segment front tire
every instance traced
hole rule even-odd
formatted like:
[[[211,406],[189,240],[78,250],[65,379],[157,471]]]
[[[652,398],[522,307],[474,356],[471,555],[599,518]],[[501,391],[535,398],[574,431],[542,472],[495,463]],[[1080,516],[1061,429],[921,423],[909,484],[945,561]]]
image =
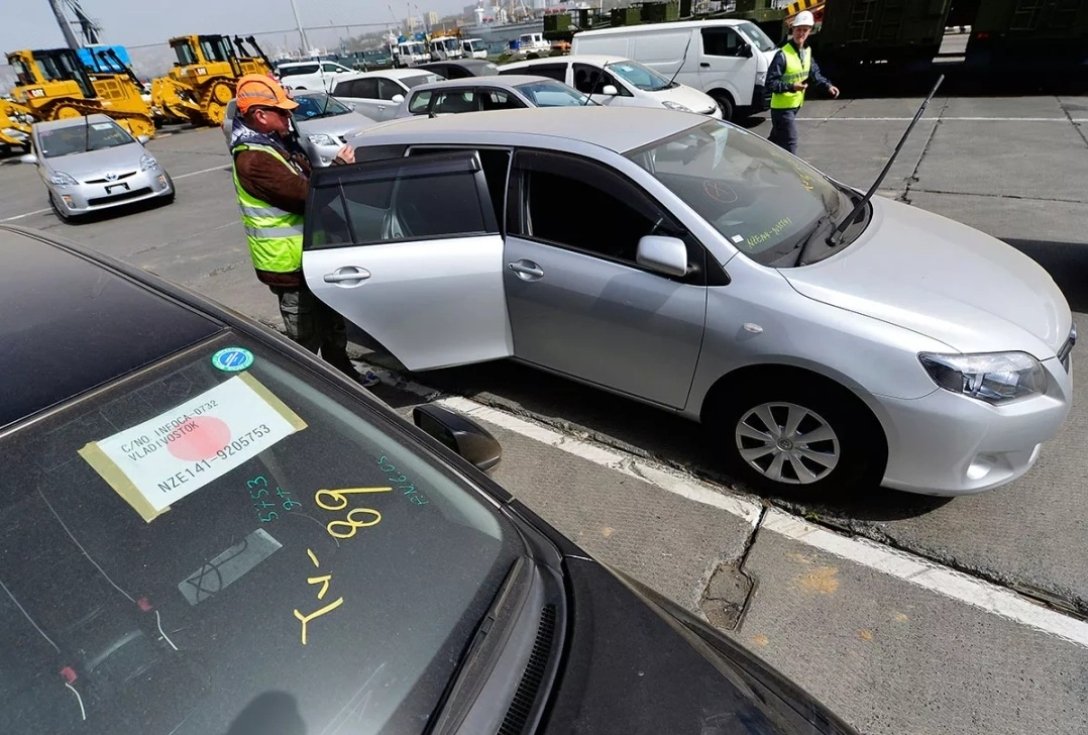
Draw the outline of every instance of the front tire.
[[[726,93],[718,92],[711,95],[721,110],[724,121],[732,121],[735,113],[735,107],[732,98]]]
[[[712,445],[720,452],[731,475],[752,488],[792,499],[819,500],[851,496],[876,487],[882,477],[886,459],[881,430],[873,418],[854,396],[843,389],[816,381],[787,383],[774,381],[719,395],[711,409],[708,423]]]

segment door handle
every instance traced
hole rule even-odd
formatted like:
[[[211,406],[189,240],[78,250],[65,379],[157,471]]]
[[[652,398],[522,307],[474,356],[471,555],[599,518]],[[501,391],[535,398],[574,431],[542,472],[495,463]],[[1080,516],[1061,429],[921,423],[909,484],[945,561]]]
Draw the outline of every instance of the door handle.
[[[508,264],[509,269],[515,273],[523,280],[538,280],[544,277],[544,271],[533,261],[522,259]]]
[[[707,62],[701,62],[700,65],[700,67],[705,68],[709,68],[710,66],[711,65]]]
[[[327,283],[361,282],[371,277],[371,273],[367,270],[363,268],[355,266],[347,266],[336,270],[335,272],[323,275],[323,281]]]

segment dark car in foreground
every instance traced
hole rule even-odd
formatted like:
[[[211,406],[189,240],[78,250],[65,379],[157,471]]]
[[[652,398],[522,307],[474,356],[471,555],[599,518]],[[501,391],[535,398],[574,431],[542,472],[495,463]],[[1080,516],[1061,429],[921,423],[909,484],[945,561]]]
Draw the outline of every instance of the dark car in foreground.
[[[276,734],[320,733],[841,733],[853,732],[804,692],[724,636],[650,590],[601,566],[480,472],[500,457],[495,440],[468,419],[433,405],[415,409],[417,427],[280,335],[155,278],[32,230],[0,224],[0,243],[11,265],[0,276],[0,305],[20,318],[4,320],[0,366],[9,387],[0,399],[0,542],[6,562],[0,577],[0,693],[0,733]]]

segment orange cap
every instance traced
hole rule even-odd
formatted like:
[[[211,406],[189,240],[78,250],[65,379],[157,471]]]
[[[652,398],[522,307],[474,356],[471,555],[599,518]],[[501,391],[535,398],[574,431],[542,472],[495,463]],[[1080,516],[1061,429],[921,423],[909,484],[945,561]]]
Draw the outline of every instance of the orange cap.
[[[269,107],[290,110],[297,108],[299,104],[291,99],[281,85],[264,74],[249,74],[241,77],[237,82],[235,95],[237,107],[240,113],[245,114],[251,107]]]

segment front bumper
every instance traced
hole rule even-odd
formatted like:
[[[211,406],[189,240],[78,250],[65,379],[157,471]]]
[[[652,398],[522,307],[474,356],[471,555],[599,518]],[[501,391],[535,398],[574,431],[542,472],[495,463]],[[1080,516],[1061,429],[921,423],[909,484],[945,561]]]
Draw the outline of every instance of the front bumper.
[[[1000,406],[995,406],[941,389],[919,399],[909,400],[882,398],[881,403],[887,414],[889,452],[883,486],[926,495],[951,496],[984,492],[1016,480],[1029,470],[1038,458],[1042,444],[1057,433],[1069,412],[1072,393],[1071,372],[1056,357],[1042,362],[1049,376],[1047,393]]]
[[[53,195],[57,205],[65,214],[78,215],[111,208],[158,197],[170,195],[173,191],[173,186],[165,170],[160,168],[144,171],[138,171],[112,181],[108,181],[96,179],[82,182],[75,186],[59,186],[52,184],[47,184]]]

